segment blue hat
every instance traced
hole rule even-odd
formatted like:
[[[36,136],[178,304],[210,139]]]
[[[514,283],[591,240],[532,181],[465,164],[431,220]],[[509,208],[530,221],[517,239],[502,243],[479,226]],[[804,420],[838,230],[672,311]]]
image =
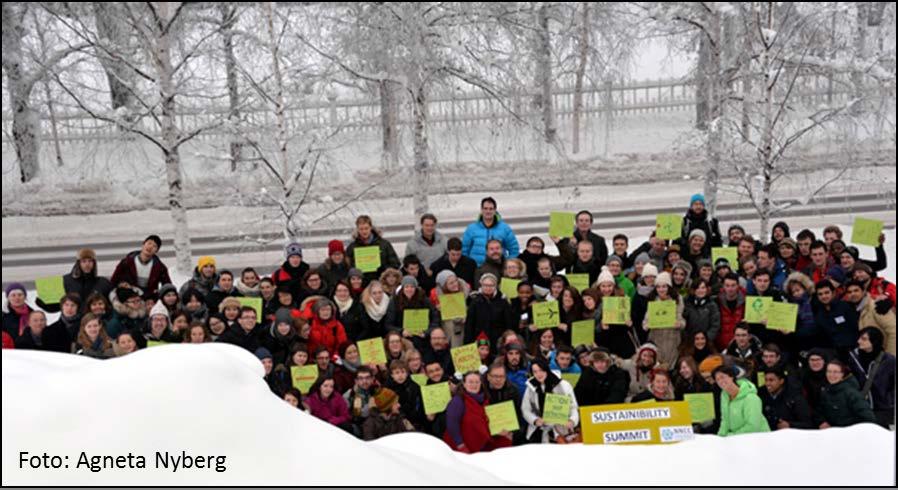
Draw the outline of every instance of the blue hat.
[[[297,242],[290,242],[285,248],[285,254],[288,260],[290,256],[295,255],[302,256],[302,250],[301,245]]]
[[[690,199],[690,207],[694,202],[699,201],[704,205],[705,203],[705,199],[702,193],[695,193]]]
[[[273,357],[271,353],[267,348],[263,347],[258,347],[260,348],[256,349],[255,354],[259,360],[263,360],[267,358],[272,359]]]

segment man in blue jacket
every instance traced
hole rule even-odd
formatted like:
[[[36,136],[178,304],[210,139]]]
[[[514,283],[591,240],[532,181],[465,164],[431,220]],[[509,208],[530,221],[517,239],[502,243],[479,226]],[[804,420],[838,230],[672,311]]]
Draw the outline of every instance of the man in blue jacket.
[[[829,343],[827,347],[831,347],[835,349],[840,360],[847,363],[849,358],[849,351],[856,346],[858,335],[858,315],[856,311],[850,304],[837,298],[835,292],[835,288],[829,280],[825,279],[820,281],[815,285],[817,302],[815,310],[815,323]]]
[[[468,225],[462,237],[463,246],[462,251],[464,255],[474,260],[478,266],[482,265],[486,257],[486,247],[488,242],[493,239],[501,241],[506,254],[506,258],[513,258],[519,255],[519,246],[517,238],[509,225],[498,216],[496,201],[491,197],[486,197],[481,202],[481,214],[478,220]]]

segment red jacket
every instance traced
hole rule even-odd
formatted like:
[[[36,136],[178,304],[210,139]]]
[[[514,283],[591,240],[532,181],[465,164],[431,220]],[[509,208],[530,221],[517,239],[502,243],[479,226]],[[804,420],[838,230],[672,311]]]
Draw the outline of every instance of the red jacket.
[[[869,293],[875,298],[883,295],[887,297],[892,301],[893,309],[895,308],[896,302],[896,288],[895,284],[888,281],[881,277],[871,278],[869,289]]]
[[[125,282],[134,287],[139,287],[138,283],[137,270],[134,261],[135,257],[139,254],[139,250],[130,253],[118,263],[110,279],[113,287],[118,287],[118,283]],[[156,294],[157,290],[163,285],[172,283],[168,270],[164,263],[157,256],[152,257],[152,265],[148,282],[146,288],[141,288],[145,291],[143,297],[147,298]]]
[[[472,397],[465,392],[463,387],[460,387],[461,394],[456,396],[461,396],[464,403],[464,412],[460,425],[462,440],[469,453],[473,453],[478,452],[486,448],[491,439],[489,428],[489,422],[483,405],[479,403]],[[444,433],[443,438],[446,443],[452,448],[457,450],[453,440],[447,429]]]
[[[730,309],[726,306],[726,302],[722,290],[718,298],[718,304],[720,311],[720,320],[721,328],[715,340],[715,344],[719,352],[723,351],[729,344],[733,340],[735,327],[743,320],[745,311],[745,298],[744,293],[740,291],[737,296],[737,304],[735,309]]]
[[[348,342],[348,338],[346,334],[343,326],[340,322],[333,318],[323,323],[317,315],[312,320],[308,343],[308,351],[310,356],[314,356],[319,346],[325,346],[332,355],[338,353],[340,347]]]

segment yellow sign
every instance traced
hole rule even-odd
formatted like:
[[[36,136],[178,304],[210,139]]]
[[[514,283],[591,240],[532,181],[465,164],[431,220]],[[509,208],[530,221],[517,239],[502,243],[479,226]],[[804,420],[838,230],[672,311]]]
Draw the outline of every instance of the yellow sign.
[[[767,328],[781,331],[785,333],[795,332],[796,328],[796,323],[798,311],[798,304],[778,302],[772,302],[768,310],[768,319]]]
[[[47,305],[52,305],[59,304],[61,299],[66,293],[64,286],[64,281],[62,276],[49,276],[51,277],[38,278],[35,280],[35,284],[39,298]],[[82,298],[83,300],[87,298]]]
[[[628,444],[632,443],[653,444],[676,442],[693,439],[690,410],[688,402],[673,402],[638,404],[617,404],[580,407],[580,416],[584,444]]]
[[[773,297],[751,296],[745,296],[745,306],[744,321],[747,323],[761,323],[767,320],[767,313],[770,305],[773,300]]]
[[[561,373],[561,378],[569,382],[572,387],[576,387],[580,377],[581,377],[581,373]]]
[[[681,233],[682,219],[680,215],[670,214],[658,214],[656,220],[656,237],[660,239],[671,240],[676,239],[681,237]]]
[[[439,294],[439,302],[442,320],[459,319],[464,319],[466,316],[466,307],[465,298],[463,293]]]
[[[545,301],[545,302],[532,303],[532,310],[534,318],[533,324],[540,329],[557,327],[560,322],[560,318],[559,305],[558,301]]]
[[[496,435],[504,431],[512,432],[520,429],[515,408],[513,401],[509,400],[501,403],[487,405],[485,409],[489,422],[489,426],[491,435]]]
[[[366,365],[368,364],[385,365],[387,361],[384,349],[383,340],[378,337],[365,340],[361,340],[356,343],[359,351],[361,363]]]
[[[439,413],[444,411],[451,399],[451,393],[448,382],[442,382],[437,384],[427,385],[421,387],[422,398],[425,410],[425,414],[429,415]]]
[[[517,287],[522,280],[503,277],[500,282],[500,290],[505,297],[510,301],[512,299],[517,298]]]
[[[648,303],[648,309],[647,313],[648,319],[648,328],[675,328],[676,318],[677,302],[672,300],[653,300]]]
[[[363,247],[355,247],[353,253],[354,254],[355,266],[364,273],[376,272],[381,266],[381,261],[380,248],[377,246],[367,246]]]
[[[412,334],[420,334],[425,332],[429,325],[429,318],[430,310],[427,308],[420,308],[418,309],[407,309],[403,310],[403,328]]]
[[[412,380],[421,387],[426,386],[427,382],[428,379],[426,375],[422,373],[412,373],[411,376]]]
[[[238,302],[243,306],[247,306],[251,307],[256,311],[257,317],[257,322],[261,323],[265,323],[266,321],[263,316],[263,303],[261,297],[237,297]]]
[[[699,423],[709,421],[715,419],[715,406],[713,393],[708,392],[706,393],[688,393],[684,394],[684,400],[689,404],[690,416],[693,423]]]
[[[575,228],[575,213],[571,212],[550,212],[549,237],[559,237],[563,238],[572,236]]]
[[[575,347],[581,345],[592,346],[595,342],[595,320],[589,319],[590,320],[585,320],[573,322],[571,326],[571,345]]]
[[[451,355],[456,372],[465,373],[472,371],[478,371],[481,365],[481,361],[478,349],[476,343],[473,343],[450,349]]]
[[[565,425],[570,419],[571,398],[566,395],[560,395],[546,392],[542,418],[546,424],[557,425]]]
[[[291,366],[291,375],[293,387],[297,388],[303,394],[308,394],[309,390],[317,379],[319,374],[317,365],[313,364],[312,365],[300,366]]]
[[[712,264],[715,264],[719,258],[723,258],[727,260],[731,270],[738,270],[738,251],[737,247],[712,247]]]
[[[883,221],[858,217],[854,221],[851,243],[860,244],[875,247],[879,246],[879,237],[883,229]]]
[[[579,292],[581,292],[589,287],[589,273],[569,273],[571,274],[566,274],[569,284]]]
[[[627,296],[608,296],[602,298],[602,323],[609,325],[620,325],[625,324],[629,320],[631,315],[630,310],[630,298]]]

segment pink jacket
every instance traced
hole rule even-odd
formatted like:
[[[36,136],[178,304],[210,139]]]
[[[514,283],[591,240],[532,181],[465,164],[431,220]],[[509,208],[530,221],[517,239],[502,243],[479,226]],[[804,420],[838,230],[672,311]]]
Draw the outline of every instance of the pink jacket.
[[[347,402],[339,393],[335,392],[326,400],[322,399],[319,393],[316,392],[307,397],[306,402],[308,404],[310,413],[315,416],[333,425],[337,425],[351,421]]]

